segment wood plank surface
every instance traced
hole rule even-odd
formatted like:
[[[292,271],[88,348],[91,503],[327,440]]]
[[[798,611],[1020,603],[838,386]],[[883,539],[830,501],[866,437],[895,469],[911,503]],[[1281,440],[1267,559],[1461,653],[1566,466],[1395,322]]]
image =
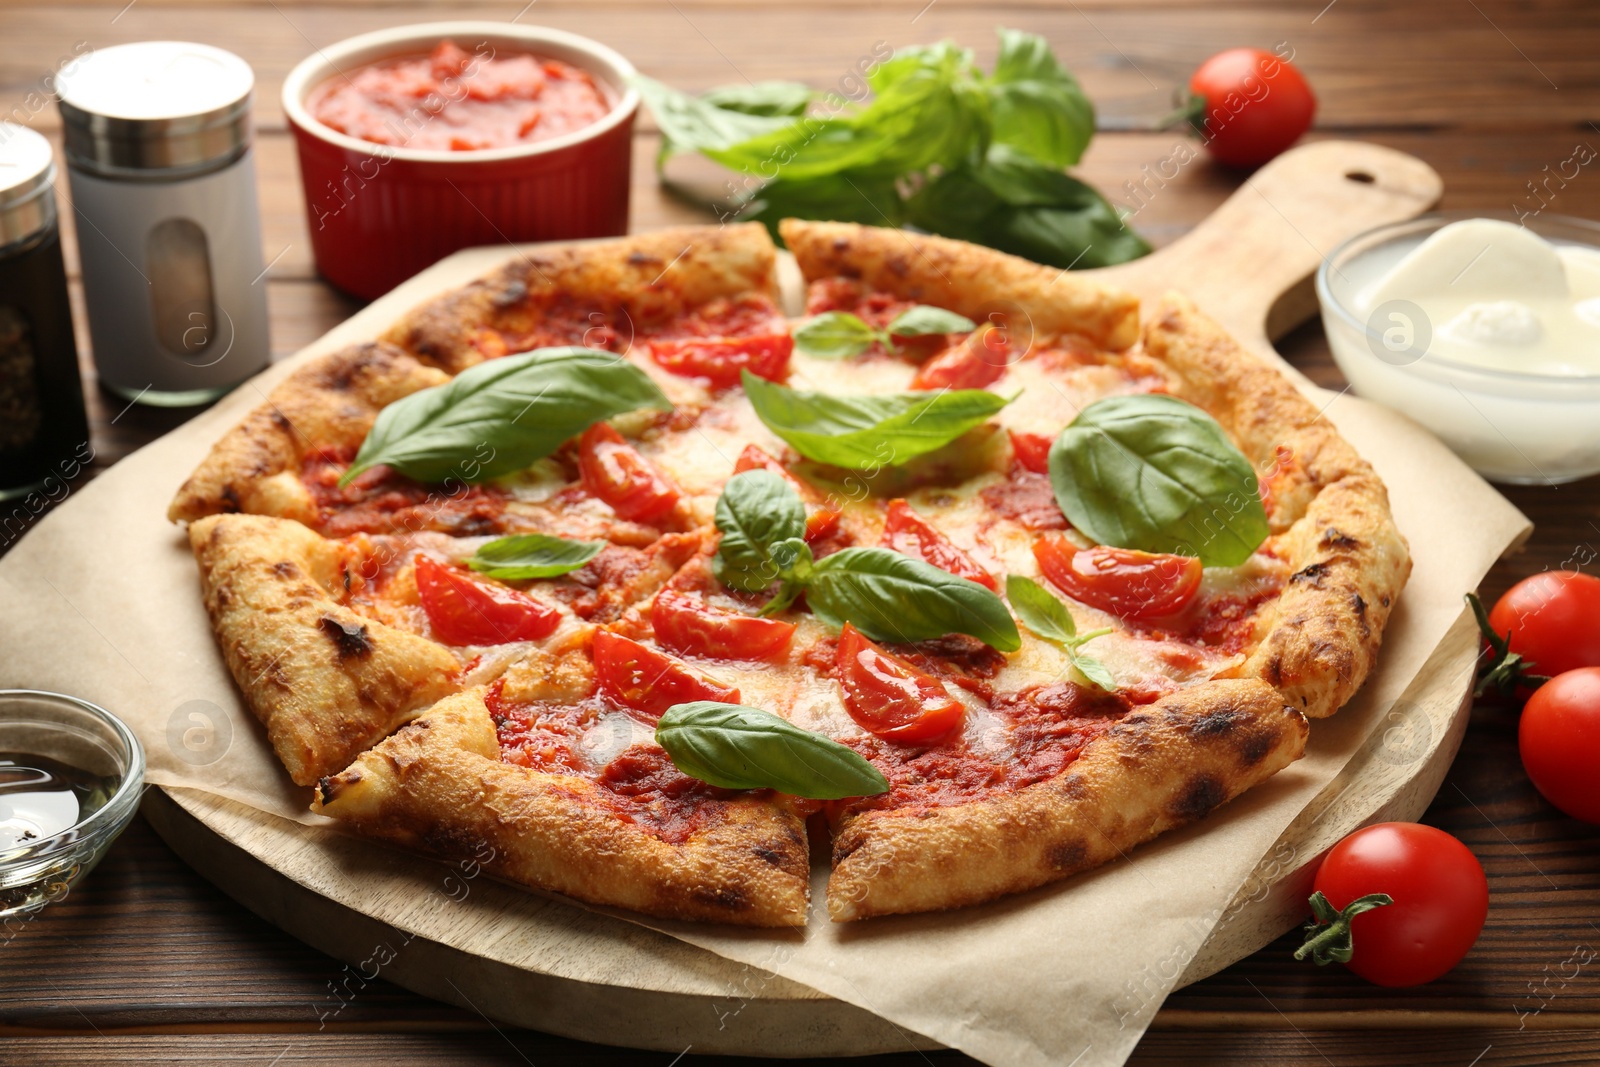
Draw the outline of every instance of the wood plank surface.
[[[258,71],[258,148],[266,256],[278,258],[268,275],[274,354],[287,355],[360,307],[317,280],[310,261],[296,167],[275,98],[284,73],[313,48],[377,26],[453,17],[519,18],[599,36],[631,56],[645,72],[689,89],[735,80],[789,76],[826,89],[877,39],[898,43],[952,36],[990,60],[996,23],[1042,31],[1096,99],[1106,129],[1095,143],[1079,174],[1130,207],[1126,184],[1170,154],[1176,135],[1148,131],[1196,62],[1222,46],[1287,42],[1320,95],[1319,135],[1357,135],[1419,156],[1444,176],[1446,210],[1535,209],[1600,218],[1600,179],[1592,169],[1536,200],[1532,187],[1582,143],[1600,145],[1600,4],[1482,0],[1396,4],[1354,0],[1205,4],[1176,0],[993,3],[965,0],[884,4],[603,0],[481,4],[180,0],[0,5],[0,109],[53,134],[56,114],[29,101],[40,80],[80,39],[96,46],[166,36],[209,41],[240,52]],[[627,1052],[500,1028],[473,1013],[423,999],[378,979],[352,989],[345,966],[285,937],[223,896],[182,863],[139,821],[71,897],[28,922],[0,926],[0,1065],[186,1062],[453,1064],[477,1063],[672,1064],[673,1056]],[[1426,820],[1461,837],[1486,865],[1492,905],[1483,938],[1460,968],[1421,990],[1380,991],[1338,968],[1319,970],[1291,961],[1289,938],[1170,998],[1131,1062],[1142,1064],[1589,1064],[1600,1060],[1600,830],[1563,818],[1534,793],[1515,758],[1516,709],[1479,703],[1460,754]],[[1592,570],[1600,556],[1600,481],[1506,489],[1538,526],[1526,550],[1496,567],[1481,591],[1489,599],[1526,574],[1567,565]],[[1168,243],[1223,201],[1239,176],[1199,160],[1147,198],[1132,222],[1158,245]],[[193,414],[133,407],[90,386],[97,471]],[[635,230],[703,217],[658,190],[651,169],[656,137],[644,121],[635,147]],[[1342,387],[1318,327],[1311,323],[1280,341],[1280,349],[1316,382]],[[882,1065],[971,1062],[952,1053],[875,1058]]]

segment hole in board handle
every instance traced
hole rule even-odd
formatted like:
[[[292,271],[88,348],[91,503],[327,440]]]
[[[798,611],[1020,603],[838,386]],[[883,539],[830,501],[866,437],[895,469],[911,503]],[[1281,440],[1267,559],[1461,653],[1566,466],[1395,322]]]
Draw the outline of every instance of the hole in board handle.
[[[1347,172],[1343,176],[1348,180],[1363,184],[1373,184],[1376,180],[1374,176],[1370,173],[1365,171],[1356,170]]]

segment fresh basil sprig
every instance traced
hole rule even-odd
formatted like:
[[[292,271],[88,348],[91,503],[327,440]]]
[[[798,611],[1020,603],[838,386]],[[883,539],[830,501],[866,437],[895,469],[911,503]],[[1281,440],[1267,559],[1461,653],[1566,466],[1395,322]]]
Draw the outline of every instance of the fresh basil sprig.
[[[1114,692],[1117,686],[1111,672],[1100,660],[1077,651],[1081,646],[1096,638],[1113,632],[1113,627],[1104,627],[1082,634],[1077,633],[1075,621],[1066,606],[1038,583],[1024,576],[1012,575],[1007,577],[1006,591],[1012,607],[1024,624],[1038,636],[1059,646],[1067,655],[1073,666],[1094,685],[1108,692]]]
[[[894,338],[965,332],[978,328],[972,320],[945,309],[926,305],[915,305],[895,318],[882,330],[876,329],[856,315],[839,311],[827,312],[809,319],[795,330],[793,336],[796,348],[804,354],[823,359],[843,359],[859,355],[876,342],[891,352],[897,347]]]
[[[821,463],[857,470],[894,466],[941,447],[984,422],[1009,403],[1010,399],[979,389],[840,396],[794,389],[767,381],[745,371],[741,373],[744,388],[758,417],[766,426],[805,457]]]
[[[714,521],[722,536],[718,549],[711,562],[714,575],[727,586],[745,592],[760,592],[776,580],[782,568],[773,560],[772,547],[787,540],[803,538],[806,522],[804,505],[791,486],[781,477],[767,470],[756,469],[735,474],[725,485],[715,507]]]
[[[421,482],[440,482],[452,478],[474,483],[516,471],[554,452],[563,442],[601,420],[648,406],[670,411],[671,402],[642,370],[620,356],[583,347],[556,347],[487,361],[459,374],[450,383],[416,392],[383,408],[353,462],[338,483],[343,486],[365,470],[383,463]]]
[[[670,706],[657,723],[655,738],[682,773],[725,789],[769,789],[807,799],[830,800],[877,795],[889,791],[886,778],[857,752],[822,735],[801,728],[767,711],[743,705],[699,701]]]
[[[1049,452],[1050,478],[1058,504],[1074,526],[1103,545],[1197,557],[1207,566],[1236,566],[1245,562],[1271,533],[1253,467],[1210,414],[1171,395],[1147,394],[1104,398],[1086,407],[1060,435]]]
[[[956,633],[969,634],[1004,652],[1020,648],[1020,635],[1003,602],[988,588],[887,548],[848,548],[817,561],[804,541],[805,509],[793,487],[771,471],[742,472],[729,480],[716,506],[716,522],[724,537],[712,561],[713,572],[731,588],[757,593],[780,581],[778,592],[758,613],[765,617],[785,608],[803,591],[813,613],[836,629],[848,621],[872,639],[891,642],[914,642]]]
[[[578,541],[537,533],[503,537],[480,546],[467,563],[470,568],[498,579],[516,580],[553,578],[579,569],[600,553],[606,546],[606,541]]]

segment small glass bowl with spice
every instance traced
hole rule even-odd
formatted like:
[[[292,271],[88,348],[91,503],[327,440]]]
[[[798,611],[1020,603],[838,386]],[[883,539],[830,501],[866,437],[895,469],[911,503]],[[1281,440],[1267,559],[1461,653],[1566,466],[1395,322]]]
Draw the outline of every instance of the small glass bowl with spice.
[[[126,725],[99,706],[69,696],[33,690],[0,690],[0,919],[30,913],[64,898],[75,884],[96,865],[131,820],[141,799],[145,760],[141,744]]]

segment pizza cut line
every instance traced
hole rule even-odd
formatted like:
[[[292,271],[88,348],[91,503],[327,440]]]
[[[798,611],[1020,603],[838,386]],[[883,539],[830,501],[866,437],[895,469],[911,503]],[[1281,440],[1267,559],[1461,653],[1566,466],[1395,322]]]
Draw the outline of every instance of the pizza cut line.
[[[169,518],[187,524],[206,608],[228,667],[294,782],[315,788],[313,808],[363,833],[443,857],[492,852],[494,873],[511,881],[656,916],[761,926],[805,923],[812,838],[832,842],[826,908],[835,922],[966,906],[1070,877],[1207,813],[1300,757],[1311,719],[1333,714],[1366,679],[1411,563],[1377,475],[1290,384],[1176,295],[1141,325],[1134,297],[963,242],[858,226],[787,221],[782,232],[808,286],[805,337],[840,322],[860,335],[844,352],[809,342],[779,311],[774,246],[759,225],[677,230],[539,251],[410,312],[381,338],[306,363],[215,446],[170,504]],[[1084,533],[1153,490],[1105,478],[1090,514],[1073,523],[1063,508],[1095,487],[1065,478],[1064,430],[1109,410],[1205,425],[1250,470],[1250,507],[1262,525],[1232,564],[1133,549]],[[658,399],[625,412],[593,389],[480,442],[445,476],[423,481],[400,472],[445,416],[400,434],[422,405],[482,403],[581,348]],[[739,762],[751,751],[807,775],[882,783],[780,790]],[[735,724],[669,754],[666,720]]]

